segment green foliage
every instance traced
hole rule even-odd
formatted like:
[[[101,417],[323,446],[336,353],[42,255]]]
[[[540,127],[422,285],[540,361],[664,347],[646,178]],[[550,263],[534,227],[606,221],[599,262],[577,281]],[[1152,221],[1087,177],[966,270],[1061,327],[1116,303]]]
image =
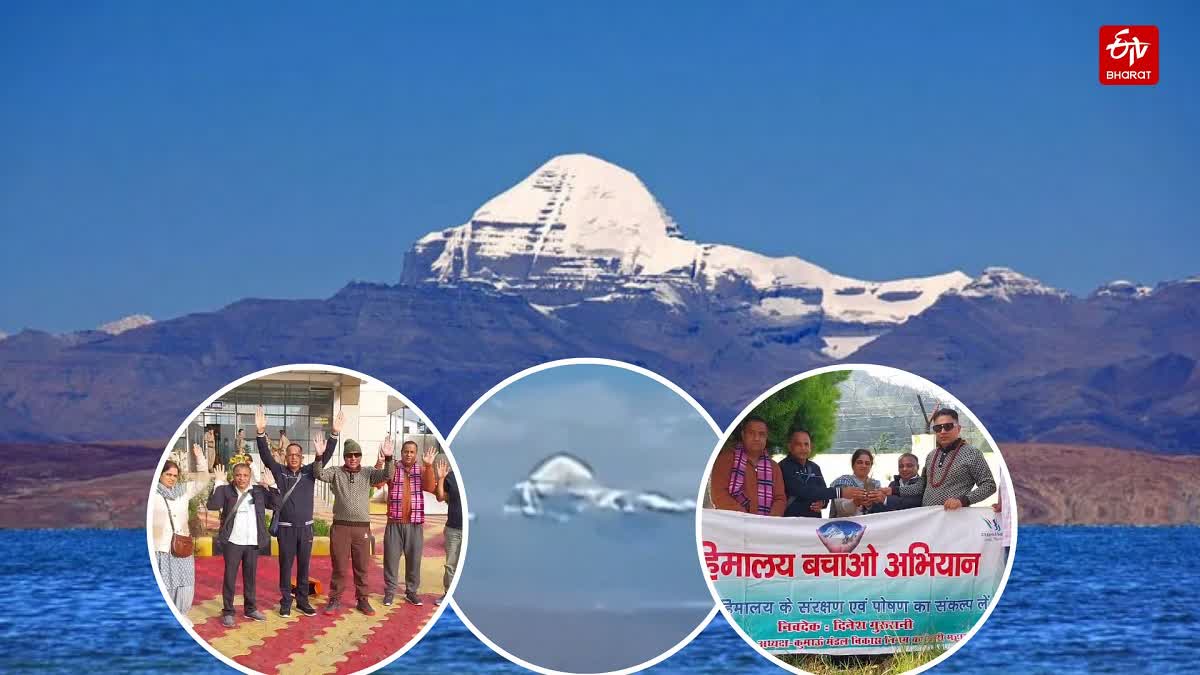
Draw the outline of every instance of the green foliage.
[[[789,430],[795,426],[802,427],[810,432],[814,455],[829,449],[832,445],[836,427],[836,417],[841,393],[837,385],[850,377],[850,371],[836,371],[816,375],[791,384],[776,392],[756,407],[752,413],[766,419],[769,429],[768,447],[778,447],[786,451]]]
[[[207,530],[199,516],[199,509],[201,504],[207,502],[207,496],[203,493],[195,496],[189,501],[188,510],[188,523],[190,536],[198,537],[207,535]]]
[[[315,536],[329,536],[331,526],[329,522],[319,518],[315,518],[312,526],[314,535]]]

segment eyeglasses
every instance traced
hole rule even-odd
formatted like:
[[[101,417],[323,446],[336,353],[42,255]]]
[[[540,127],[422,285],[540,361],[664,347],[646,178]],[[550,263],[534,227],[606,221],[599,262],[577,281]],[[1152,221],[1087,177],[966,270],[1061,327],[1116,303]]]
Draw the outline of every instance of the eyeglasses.
[[[947,424],[933,425],[931,428],[934,432],[939,433],[950,431],[956,427],[956,423],[945,423]]]

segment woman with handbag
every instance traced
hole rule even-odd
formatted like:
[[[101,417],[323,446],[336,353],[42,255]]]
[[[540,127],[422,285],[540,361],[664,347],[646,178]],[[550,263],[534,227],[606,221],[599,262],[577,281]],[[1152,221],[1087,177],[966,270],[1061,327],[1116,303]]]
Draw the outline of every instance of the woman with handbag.
[[[193,543],[188,524],[190,499],[206,491],[212,479],[201,446],[192,445],[198,468],[191,480],[182,481],[182,470],[176,462],[167,460],[151,501],[152,537],[157,567],[168,595],[182,617],[185,626],[192,625],[186,614],[192,607],[195,582],[193,550]]]

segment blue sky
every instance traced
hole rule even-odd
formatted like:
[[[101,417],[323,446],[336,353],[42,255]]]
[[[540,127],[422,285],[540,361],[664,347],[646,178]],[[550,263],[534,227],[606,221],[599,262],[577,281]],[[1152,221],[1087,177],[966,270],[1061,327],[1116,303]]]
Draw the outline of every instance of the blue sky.
[[[534,467],[553,454],[568,452],[590,464],[598,482],[612,488],[660,491],[676,499],[696,497],[707,459],[718,438],[699,412],[672,390],[645,375],[615,367],[598,365],[569,365],[544,370],[516,381],[495,394],[469,417],[451,445],[472,510],[488,517],[497,517],[514,484],[526,478]]]
[[[1192,3],[909,3],[847,9],[836,3],[720,3],[512,4],[448,3],[434,8],[372,2],[332,10],[305,3],[237,8],[133,2],[92,5],[5,4],[0,11],[0,65],[5,75],[0,107],[1,331],[81,329],[139,311],[161,318],[217,308],[243,297],[327,297],[350,280],[398,280],[404,251],[419,235],[464,222],[474,209],[557,153],[590,152],[637,172],[692,239],[728,243],[772,254],[795,254],[840,273],[873,280],[1005,264],[1078,294],[1119,276],[1149,283],[1196,274],[1200,130],[1200,11]],[[1120,22],[1158,24],[1162,36],[1162,77],[1158,87],[1101,87],[1097,81],[1098,27]]]

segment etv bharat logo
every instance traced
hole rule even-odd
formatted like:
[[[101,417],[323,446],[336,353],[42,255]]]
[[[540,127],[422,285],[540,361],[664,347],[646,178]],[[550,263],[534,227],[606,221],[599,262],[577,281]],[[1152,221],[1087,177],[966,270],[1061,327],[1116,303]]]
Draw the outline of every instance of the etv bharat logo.
[[[1159,78],[1159,34],[1156,26],[1101,26],[1099,34],[1099,77],[1102,85],[1156,85]]]

